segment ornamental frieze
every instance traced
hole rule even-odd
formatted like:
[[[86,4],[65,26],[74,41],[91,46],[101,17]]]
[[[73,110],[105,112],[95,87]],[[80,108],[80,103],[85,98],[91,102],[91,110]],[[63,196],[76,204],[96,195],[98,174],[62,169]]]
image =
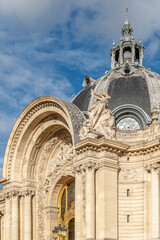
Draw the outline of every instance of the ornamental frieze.
[[[135,181],[141,181],[143,180],[143,176],[142,174],[143,172],[141,168],[131,168],[133,169],[125,168],[120,168],[119,173],[119,180],[130,181],[128,180]]]

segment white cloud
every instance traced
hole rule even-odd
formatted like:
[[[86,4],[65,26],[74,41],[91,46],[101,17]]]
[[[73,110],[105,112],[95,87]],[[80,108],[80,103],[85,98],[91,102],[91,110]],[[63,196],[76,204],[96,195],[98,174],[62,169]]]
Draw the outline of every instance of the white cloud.
[[[160,30],[160,13],[159,15],[160,4],[160,0],[111,0],[82,0],[78,1],[72,0],[0,0],[0,19],[1,23],[0,28],[0,105],[1,109],[0,126],[0,134],[7,135],[16,119],[25,106],[36,97],[43,95],[50,95],[69,100],[75,91],[75,87],[80,86],[83,82],[76,83],[74,79],[69,79],[71,74],[69,73],[78,69],[81,75],[90,74],[94,74],[99,71],[100,67],[107,65],[109,68],[109,52],[102,53],[98,48],[108,50],[113,39],[119,42],[121,29],[125,16],[125,8],[128,7],[129,11],[129,19],[134,30],[135,40],[140,38],[148,44],[148,49],[145,54],[153,58],[159,50],[160,43],[159,39],[154,34]],[[69,69],[66,74],[62,67]],[[73,44],[81,46],[72,48]],[[90,45],[94,45],[94,48],[89,49]],[[56,32],[60,31],[60,37]]]
[[[137,37],[146,40],[156,31],[160,30],[160,16],[159,12],[160,6],[160,0],[133,0],[135,1],[127,0],[112,0],[114,1],[106,0],[83,0],[79,1],[71,0],[33,0],[0,0],[0,14],[6,18],[10,19],[11,17],[12,21],[8,23],[12,25],[16,20],[16,24],[25,24],[30,27],[36,26],[38,28],[58,25],[62,25],[67,23],[67,21],[71,21],[71,28],[74,32],[74,34],[77,38],[83,39],[89,34],[96,36],[100,38],[109,39],[114,37],[118,40],[120,32],[121,27],[123,23],[125,14],[125,8],[128,7],[129,9],[129,17],[131,20],[132,25],[134,27]],[[77,11],[73,20],[70,15],[75,11]],[[88,17],[90,16],[89,12],[93,12],[93,18]]]

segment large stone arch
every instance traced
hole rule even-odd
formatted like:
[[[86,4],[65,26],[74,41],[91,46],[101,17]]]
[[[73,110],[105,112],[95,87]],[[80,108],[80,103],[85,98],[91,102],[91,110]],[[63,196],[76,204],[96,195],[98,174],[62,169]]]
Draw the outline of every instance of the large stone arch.
[[[31,213],[29,222],[30,236],[33,235],[33,239],[37,238],[41,240],[46,239],[51,239],[51,229],[55,223],[52,219],[53,215],[52,212],[56,213],[54,216],[56,222],[58,209],[57,201],[59,192],[68,179],[74,178],[73,168],[74,146],[79,140],[79,131],[85,118],[78,108],[73,104],[53,97],[45,96],[35,100],[28,105],[21,114],[15,124],[11,133],[7,146],[4,160],[3,173],[3,178],[7,180],[6,191],[12,191],[17,194],[16,196],[19,201],[16,206],[19,207],[21,221],[25,223],[27,214],[22,211],[24,205],[30,206]],[[20,229],[21,235],[26,234]],[[25,224],[25,231],[28,231],[26,226]],[[30,200],[30,204],[26,203]],[[8,226],[12,226],[10,222]]]
[[[20,181],[23,174],[27,179],[29,167],[26,165],[24,173],[22,173],[23,167],[26,163],[29,164],[29,160],[34,160],[29,158],[33,156],[32,155],[35,147],[38,147],[38,144],[44,144],[50,132],[55,132],[59,130],[66,129],[69,133],[72,140],[72,144],[76,143],[79,139],[78,134],[80,128],[84,120],[84,116],[77,107],[73,104],[63,100],[48,96],[44,96],[37,99],[30,103],[24,110],[19,117],[14,126],[9,138],[6,150],[4,159],[3,172],[3,178],[14,181]],[[40,149],[37,150],[40,152]]]

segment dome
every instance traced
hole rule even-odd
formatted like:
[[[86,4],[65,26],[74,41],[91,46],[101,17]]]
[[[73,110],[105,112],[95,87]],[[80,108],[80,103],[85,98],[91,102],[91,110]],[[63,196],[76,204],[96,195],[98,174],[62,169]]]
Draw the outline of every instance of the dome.
[[[106,72],[106,74],[97,80],[93,80],[90,76],[86,76],[83,83],[84,88],[72,101],[87,117],[87,113],[90,108],[97,101],[91,95],[91,88],[98,93],[102,93],[107,85],[108,87],[108,94],[112,97],[109,101],[109,107],[116,120],[116,124],[117,128],[126,130],[129,129],[146,129],[151,122],[151,114],[153,107],[157,107],[159,110],[160,96],[160,74],[155,73],[143,66],[143,54],[144,48],[141,42],[136,43],[132,34],[133,31],[131,27],[128,18],[122,29],[122,36],[119,43],[116,47],[114,40],[113,43],[113,47],[110,52],[111,52],[111,70]]]

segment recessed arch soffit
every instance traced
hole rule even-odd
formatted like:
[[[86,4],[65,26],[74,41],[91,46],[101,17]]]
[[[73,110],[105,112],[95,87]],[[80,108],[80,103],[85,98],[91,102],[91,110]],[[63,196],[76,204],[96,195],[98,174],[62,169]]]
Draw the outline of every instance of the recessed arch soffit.
[[[12,173],[12,169],[14,172],[14,165],[16,161],[16,167],[20,165],[17,162],[22,160],[16,155],[19,154],[18,149],[24,149],[24,145],[25,145],[28,138],[32,133],[37,126],[39,124],[45,119],[52,114],[58,114],[64,119],[67,124],[66,126],[69,130],[72,137],[72,142],[74,143],[78,141],[78,133],[85,118],[82,112],[72,103],[55,98],[53,97],[45,96],[37,99],[32,102],[26,107],[17,120],[14,126],[10,136],[8,142],[5,155],[3,169],[3,177],[9,179],[13,180],[13,176],[11,177]]]
[[[131,74],[131,77],[134,76],[136,77],[140,77],[144,78],[147,84],[150,100],[151,108],[152,110],[155,105],[158,109],[159,108],[160,102],[160,98],[159,94],[160,90],[160,75],[159,75],[144,67],[140,67],[142,68],[135,68],[133,74]],[[130,77],[130,76],[123,76],[120,71],[120,69],[113,69],[115,70],[110,70],[106,75],[98,80],[94,90],[99,93],[103,92],[107,84],[109,87],[109,85],[112,80],[117,79],[121,77],[126,77],[126,78]],[[88,109],[94,104],[96,100],[91,96]]]
[[[71,136],[70,137],[69,132],[64,129],[58,131],[54,134],[49,136],[43,144],[41,148],[37,157],[38,161],[35,165],[35,171],[29,170],[34,173],[35,172],[36,178],[37,186],[36,184],[37,190],[37,200],[39,208],[38,207],[39,222],[38,227],[42,230],[45,224],[44,219],[45,219],[44,212],[47,206],[51,206],[55,207],[55,211],[59,208],[57,203],[58,199],[58,195],[62,187],[66,182],[68,180],[74,177],[73,158],[74,154]]]
[[[30,137],[27,142],[26,145],[22,159],[24,160],[21,164],[21,179],[32,179],[34,178],[35,170],[35,165],[37,165],[38,164],[39,156],[41,153],[41,149],[43,149],[44,144],[52,139],[58,133],[60,137],[61,136],[60,140],[62,138],[63,134],[66,139],[67,142],[72,143],[72,138],[70,134],[69,130],[63,122],[59,120],[51,120],[50,118],[50,120],[44,123],[43,124],[43,128],[41,128],[41,126],[34,131],[34,132]],[[51,144],[50,149],[52,146]]]

